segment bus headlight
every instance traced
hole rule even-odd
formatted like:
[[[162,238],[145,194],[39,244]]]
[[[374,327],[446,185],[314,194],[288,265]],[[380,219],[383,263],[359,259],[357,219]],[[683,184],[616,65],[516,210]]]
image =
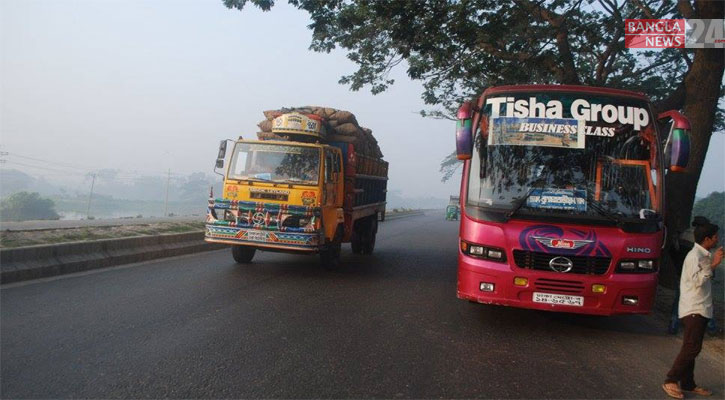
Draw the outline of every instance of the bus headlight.
[[[618,263],[617,267],[616,272],[621,273],[649,273],[657,271],[657,264],[656,260],[648,259],[631,259],[629,260],[622,260]]]
[[[461,240],[460,245],[461,251],[465,254],[473,257],[485,259],[497,262],[506,262],[506,258],[505,253],[503,249],[487,246],[476,244],[469,243]]]

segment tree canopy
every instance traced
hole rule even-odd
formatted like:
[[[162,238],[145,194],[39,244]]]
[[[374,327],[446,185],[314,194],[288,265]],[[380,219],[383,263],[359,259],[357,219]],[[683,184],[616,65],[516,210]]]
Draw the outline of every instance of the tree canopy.
[[[54,204],[53,200],[41,198],[37,192],[30,193],[28,192],[19,192],[13,194],[2,200],[0,207],[0,219],[7,221],[40,220],[45,219],[60,219],[54,208]]]
[[[522,83],[560,83],[615,87],[645,92],[657,102],[675,96],[669,100],[677,104],[676,92],[693,60],[693,53],[679,49],[634,52],[624,47],[625,18],[678,18],[696,13],[689,1],[631,0],[556,0],[552,1],[510,0],[417,1],[413,0],[384,1],[290,0],[290,4],[308,12],[312,20],[312,50],[326,53],[337,47],[346,49],[348,58],[357,64],[358,70],[339,79],[355,91],[368,85],[374,94],[383,91],[395,82],[389,76],[390,70],[407,60],[409,78],[424,82],[423,100],[428,104],[442,106],[449,112],[460,104],[461,100],[473,97],[489,86]],[[268,11],[275,3],[269,0],[223,0],[227,7],[241,10],[248,1]]]

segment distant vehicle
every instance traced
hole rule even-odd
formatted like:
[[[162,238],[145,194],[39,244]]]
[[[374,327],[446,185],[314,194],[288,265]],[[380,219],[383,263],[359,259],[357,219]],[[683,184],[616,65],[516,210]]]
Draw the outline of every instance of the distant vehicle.
[[[630,91],[580,86],[532,85],[488,88],[476,101],[464,103],[459,110],[456,136],[458,159],[465,160],[461,187],[462,211],[459,242],[457,297],[475,302],[554,311],[604,315],[649,313],[653,305],[658,276],[659,260],[665,237],[664,175],[685,170],[689,155],[689,121],[676,110],[654,116],[650,102],[644,95]]]
[[[207,242],[231,244],[233,258],[239,263],[250,263],[257,250],[305,253],[319,253],[321,264],[328,269],[336,268],[339,262],[342,243],[350,242],[354,253],[371,254],[374,249],[379,219],[383,220],[385,212],[388,163],[381,159],[360,154],[353,143],[330,141],[323,134],[325,120],[315,115],[290,113],[278,116],[273,123],[280,129],[272,132],[284,134],[287,140],[241,140],[235,141],[229,164],[226,169],[222,198],[209,198],[205,238]],[[223,168],[227,142],[221,141],[216,168]]]
[[[450,196],[449,203],[446,209],[446,220],[458,220],[460,211],[459,204],[460,200],[460,196]]]

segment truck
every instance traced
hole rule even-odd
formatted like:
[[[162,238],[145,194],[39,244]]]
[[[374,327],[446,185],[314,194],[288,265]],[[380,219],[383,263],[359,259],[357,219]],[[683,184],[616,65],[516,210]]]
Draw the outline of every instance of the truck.
[[[460,208],[459,209],[460,197],[458,196],[453,196],[453,195],[449,197],[449,203],[446,208],[446,220],[458,220],[459,216]]]
[[[518,85],[487,88],[478,98],[463,103],[457,113],[456,152],[463,165],[460,193],[462,206],[458,246],[457,298],[473,302],[541,310],[600,315],[649,313],[653,305],[662,250],[666,242],[664,173],[677,173],[686,169],[689,156],[689,120],[676,110],[656,114],[646,95],[630,91],[596,87],[564,85]]]
[[[210,193],[205,229],[205,242],[230,244],[233,258],[237,263],[244,264],[251,262],[257,250],[311,254],[318,253],[322,265],[329,270],[339,267],[342,243],[351,243],[353,253],[372,254],[374,249],[379,220],[384,220],[386,203],[388,163],[381,159],[357,152],[354,138],[347,141],[330,141],[325,133],[327,120],[313,114],[287,113],[274,117],[273,140],[246,140],[241,137],[235,141],[225,170],[222,197],[216,198]],[[224,168],[228,140],[223,140],[220,144],[215,170]]]

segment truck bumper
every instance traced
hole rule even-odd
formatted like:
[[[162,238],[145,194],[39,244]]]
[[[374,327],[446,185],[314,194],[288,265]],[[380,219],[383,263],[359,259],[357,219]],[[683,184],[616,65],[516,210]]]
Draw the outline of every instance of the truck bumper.
[[[266,248],[291,251],[311,252],[315,252],[319,250],[320,240],[320,234],[316,232],[312,233],[283,232],[262,230],[238,227],[218,226],[211,224],[207,224],[205,231],[205,241],[215,243],[221,243],[233,245],[243,245],[261,248]]]
[[[657,284],[657,274],[623,274],[587,275],[537,271],[513,267],[505,263],[499,263],[475,258],[462,254],[459,249],[457,294],[458,298],[483,303],[549,311],[602,315],[633,314],[648,314],[652,308]],[[583,297],[583,306],[578,306],[541,303],[532,301],[534,292]],[[525,278],[529,281],[525,286],[514,286],[515,277]],[[605,293],[594,293],[591,287],[596,284],[606,286]],[[494,284],[493,291],[481,291],[481,283]],[[624,297],[637,298],[637,305],[624,304]]]

